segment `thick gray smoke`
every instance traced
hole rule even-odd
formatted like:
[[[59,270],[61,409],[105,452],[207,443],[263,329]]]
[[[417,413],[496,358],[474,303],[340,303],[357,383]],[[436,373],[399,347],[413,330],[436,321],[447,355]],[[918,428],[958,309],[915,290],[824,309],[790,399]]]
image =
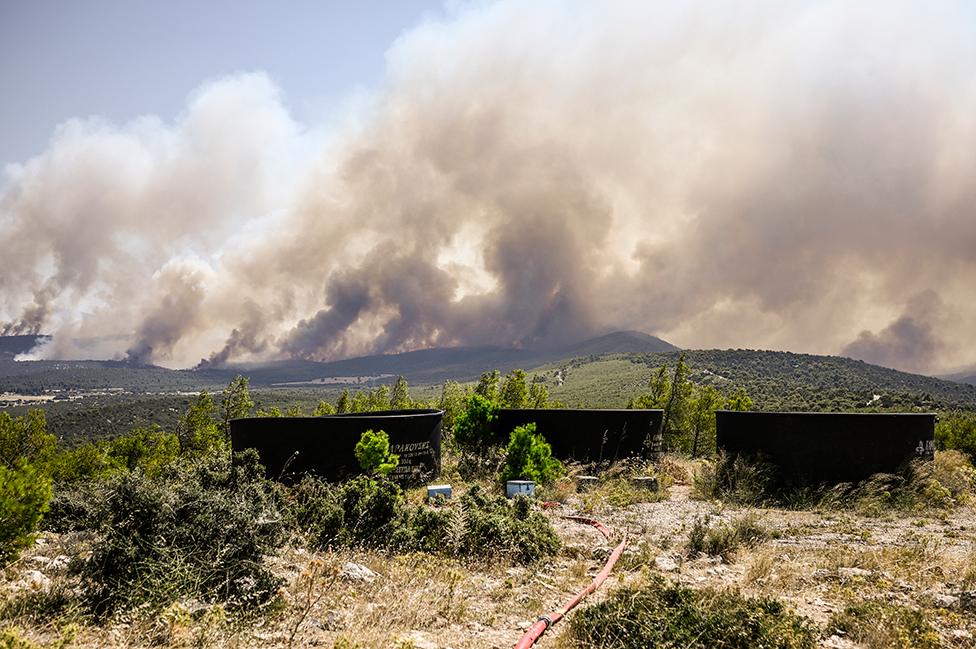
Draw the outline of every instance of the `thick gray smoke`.
[[[55,340],[40,353],[49,357],[117,357],[175,365],[288,357],[326,358],[454,344],[549,344],[620,328],[646,330],[685,347],[754,347],[848,354],[906,369],[932,371],[976,362],[970,333],[976,326],[976,182],[976,13],[967,3],[827,2],[711,3],[563,2],[482,3],[405,34],[389,51],[387,84],[339,126],[300,125],[291,117],[272,81],[256,72],[203,85],[174,125],[148,117],[120,127],[88,119],[60,126],[43,155],[8,169],[0,198],[0,233],[6,254],[0,277],[0,328],[9,333],[51,332]]]

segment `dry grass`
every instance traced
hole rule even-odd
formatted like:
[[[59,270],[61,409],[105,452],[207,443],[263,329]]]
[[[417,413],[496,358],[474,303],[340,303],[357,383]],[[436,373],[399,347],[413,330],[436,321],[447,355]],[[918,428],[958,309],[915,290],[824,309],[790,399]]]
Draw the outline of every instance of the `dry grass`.
[[[275,573],[285,579],[278,608],[253,619],[232,618],[221,607],[193,601],[177,601],[160,615],[143,615],[137,610],[100,627],[67,613],[44,621],[27,616],[28,605],[0,623],[0,628],[20,627],[22,641],[53,647],[63,638],[74,637],[72,646],[277,647],[319,646],[328,649],[409,649],[431,641],[458,649],[512,646],[525,624],[558,605],[590,579],[602,555],[593,548],[605,545],[594,529],[559,519],[558,514],[589,510],[616,529],[626,529],[633,540],[610,581],[593,599],[600,602],[616,585],[635,583],[662,572],[655,565],[656,557],[681,555],[695,520],[706,516],[724,524],[759,518],[771,536],[756,545],[740,544],[733,564],[710,557],[677,561],[677,569],[663,576],[694,588],[737,589],[748,597],[774,597],[828,631],[833,618],[862,602],[891,603],[882,613],[903,626],[902,636],[888,636],[866,624],[858,627],[860,646],[879,647],[897,637],[938,637],[942,646],[976,646],[965,634],[976,634],[976,617],[971,612],[935,604],[935,598],[976,588],[976,512],[969,506],[919,511],[885,510],[881,516],[865,516],[856,509],[785,510],[761,509],[688,499],[689,487],[680,484],[681,459],[672,459],[672,468],[659,471],[676,482],[664,497],[634,488],[629,477],[647,471],[646,467],[615,467],[594,490],[577,494],[571,481],[555,485],[565,505],[552,513],[552,519],[566,546],[550,565],[514,566],[418,554],[395,556],[377,552],[347,550],[314,554],[292,546],[281,550],[271,561]],[[86,551],[88,540],[54,536],[34,553],[71,555]],[[337,576],[345,562],[362,563],[380,575],[374,583],[346,581]],[[0,585],[10,600],[10,584],[31,568],[29,552]],[[920,610],[930,627],[912,626],[919,618],[911,612]],[[853,611],[848,618],[872,619],[871,611]],[[425,490],[411,490],[408,499],[420,503]],[[55,582],[70,590],[69,577],[55,575]],[[953,466],[951,455],[935,470]],[[454,483],[457,494],[472,483]]]

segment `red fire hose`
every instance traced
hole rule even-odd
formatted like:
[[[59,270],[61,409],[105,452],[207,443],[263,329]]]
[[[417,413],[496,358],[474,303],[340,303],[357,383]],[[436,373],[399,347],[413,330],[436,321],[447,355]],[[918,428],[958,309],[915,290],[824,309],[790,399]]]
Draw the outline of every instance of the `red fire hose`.
[[[530,649],[547,629],[554,625],[588,595],[593,592],[606,580],[620,556],[626,544],[626,533],[624,533],[623,539],[610,555],[604,567],[596,576],[593,581],[559,609],[542,616],[532,625],[515,646],[515,649]],[[565,519],[576,521],[594,526],[609,540],[611,535],[610,529],[597,520],[580,516],[564,516]]]

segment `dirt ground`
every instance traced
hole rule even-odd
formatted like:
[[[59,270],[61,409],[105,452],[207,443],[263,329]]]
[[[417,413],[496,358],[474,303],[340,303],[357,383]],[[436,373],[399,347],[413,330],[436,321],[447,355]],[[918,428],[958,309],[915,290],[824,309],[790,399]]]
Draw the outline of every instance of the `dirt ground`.
[[[137,615],[98,628],[81,623],[68,630],[48,627],[20,629],[25,639],[45,646],[70,639],[70,646],[179,646],[375,648],[425,649],[510,648],[537,617],[560,605],[592,578],[609,552],[609,545],[595,528],[561,518],[583,508],[629,539],[627,550],[605,586],[589,601],[599,600],[618,585],[658,573],[692,587],[734,588],[749,596],[764,595],[778,598],[825,629],[823,647],[858,647],[827,627],[832,614],[864,599],[877,599],[922,609],[946,647],[976,647],[976,511],[971,507],[915,513],[891,512],[870,516],[844,510],[800,511],[730,507],[692,499],[689,485],[671,485],[666,499],[617,507],[572,495],[566,503],[547,511],[563,541],[563,551],[547,565],[524,567],[489,561],[472,562],[420,554],[392,557],[374,552],[350,551],[312,554],[299,548],[287,548],[272,559],[275,571],[286,580],[283,608],[278,614],[243,624],[228,619],[219,608],[192,601],[181,602],[149,621]],[[90,542],[82,536],[45,535],[6,574],[2,588],[7,598],[25,590],[49,591],[67,584],[67,558]],[[718,525],[748,515],[770,534],[765,541],[739,551],[727,561],[712,557],[689,559],[685,548],[690,530],[699,518]],[[538,647],[569,647],[560,629],[566,622],[547,632]]]

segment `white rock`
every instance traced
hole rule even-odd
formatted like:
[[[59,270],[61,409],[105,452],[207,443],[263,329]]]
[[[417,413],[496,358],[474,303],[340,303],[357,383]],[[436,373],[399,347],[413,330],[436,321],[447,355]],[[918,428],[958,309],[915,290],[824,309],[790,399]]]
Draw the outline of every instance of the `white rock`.
[[[859,568],[853,567],[851,568],[838,568],[837,573],[840,578],[845,579],[851,579],[857,577],[867,578],[872,575],[873,571]]]
[[[832,635],[824,642],[823,646],[833,649],[850,649],[856,647],[856,644],[852,642],[852,641],[837,635]]]
[[[949,594],[940,593],[932,596],[932,602],[935,607],[948,609],[956,607],[959,604],[960,598]]]
[[[373,583],[380,575],[363,565],[351,562],[346,562],[340,573],[340,577],[348,581]]]
[[[46,591],[50,588],[51,580],[44,574],[37,570],[29,570],[17,584],[22,589]]]
[[[680,567],[673,557],[665,555],[661,555],[656,557],[655,558],[655,568],[664,572],[677,572],[680,568]]]

